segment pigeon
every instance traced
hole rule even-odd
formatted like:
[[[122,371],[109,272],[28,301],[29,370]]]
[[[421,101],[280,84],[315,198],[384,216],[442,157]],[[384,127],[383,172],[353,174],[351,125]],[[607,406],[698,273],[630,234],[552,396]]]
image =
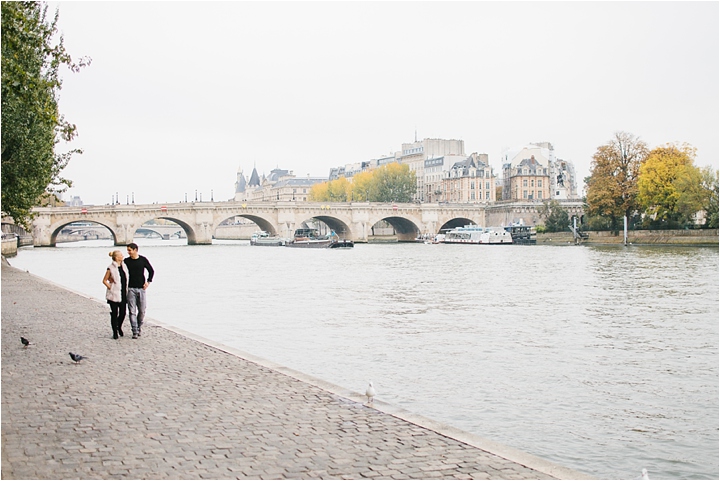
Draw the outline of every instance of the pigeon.
[[[376,395],[376,392],[373,386],[373,382],[370,382],[366,390],[365,394],[368,398],[368,403],[372,403],[375,395]]]
[[[28,339],[25,338],[21,336],[20,338],[24,348],[26,348],[31,344]]]
[[[648,472],[646,468],[643,468],[642,471],[641,479],[644,480],[648,480],[650,479],[648,473]]]
[[[88,358],[81,355],[70,352],[69,354],[71,358],[76,364],[80,362],[82,360]]]

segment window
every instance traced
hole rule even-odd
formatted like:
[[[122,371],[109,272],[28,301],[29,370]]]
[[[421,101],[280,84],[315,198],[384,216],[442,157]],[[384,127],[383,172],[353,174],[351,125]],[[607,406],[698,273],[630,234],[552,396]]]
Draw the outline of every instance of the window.
[[[528,198],[527,190],[524,190],[523,193],[523,198],[526,199]]]
[[[488,189],[490,189],[490,183],[488,182],[486,182],[485,188]]]
[[[475,192],[473,192],[475,191],[471,192],[471,200],[475,200]]]
[[[527,179],[523,179],[523,187],[527,187],[528,186],[528,182]]]
[[[542,192],[540,191],[537,192],[537,197],[538,199],[542,199]]]
[[[485,194],[485,199],[489,199],[490,197],[490,193],[488,190]]]
[[[542,187],[542,180],[539,179],[537,182],[537,187],[540,188]]]
[[[534,183],[535,183],[534,179],[531,180],[531,185],[529,186],[534,187]]]
[[[473,180],[470,185],[471,190],[474,190],[475,188],[475,183]],[[474,197],[474,194],[473,195]]]

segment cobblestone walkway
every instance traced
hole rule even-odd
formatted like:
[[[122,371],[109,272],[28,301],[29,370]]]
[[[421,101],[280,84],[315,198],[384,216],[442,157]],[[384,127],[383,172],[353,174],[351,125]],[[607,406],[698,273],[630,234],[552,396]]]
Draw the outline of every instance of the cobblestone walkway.
[[[585,475],[549,465],[536,470],[405,420],[247,360],[154,324],[148,324],[139,340],[110,338],[109,307],[3,264],[2,273],[2,479],[318,479],[550,479],[557,477],[576,479]],[[76,365],[69,357],[70,350],[89,358]],[[33,344],[23,349],[19,336],[27,337]],[[126,334],[131,329],[126,319]]]

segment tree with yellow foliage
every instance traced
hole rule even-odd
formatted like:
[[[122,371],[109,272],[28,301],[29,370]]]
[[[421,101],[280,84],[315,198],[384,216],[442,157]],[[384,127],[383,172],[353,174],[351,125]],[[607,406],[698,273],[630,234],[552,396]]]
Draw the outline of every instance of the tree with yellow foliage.
[[[312,202],[323,202],[328,200],[328,182],[325,182],[312,185],[309,191],[308,196],[308,200]]]
[[[354,175],[352,178],[351,189],[351,200],[358,202],[368,202],[370,193],[372,189],[373,175],[373,171],[364,171]]]
[[[349,199],[350,187],[350,183],[347,178],[343,177],[328,182],[327,195],[327,200],[331,202],[347,202]]]
[[[641,165],[638,183],[638,200],[641,206],[655,221],[670,222],[687,222],[688,218],[678,210],[678,202],[681,197],[682,190],[688,190],[697,181],[692,181],[693,178],[699,179],[699,173],[693,164],[696,154],[696,149],[688,144],[668,144],[664,146],[655,148],[649,154],[645,162]],[[692,206],[684,205],[683,209],[687,212],[688,207],[692,210]],[[696,204],[696,210],[700,210],[701,206]]]

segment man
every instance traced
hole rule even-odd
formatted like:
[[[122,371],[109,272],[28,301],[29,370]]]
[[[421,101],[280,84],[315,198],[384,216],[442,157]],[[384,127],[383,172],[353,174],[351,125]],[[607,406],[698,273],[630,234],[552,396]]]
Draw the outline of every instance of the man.
[[[123,260],[129,271],[128,291],[127,298],[130,322],[133,333],[132,339],[138,339],[141,335],[141,330],[145,314],[146,306],[146,291],[153,279],[154,275],[154,271],[147,258],[138,254],[138,246],[134,243],[127,244],[128,257]],[[145,276],[145,270],[147,270],[148,275],[147,282]]]

